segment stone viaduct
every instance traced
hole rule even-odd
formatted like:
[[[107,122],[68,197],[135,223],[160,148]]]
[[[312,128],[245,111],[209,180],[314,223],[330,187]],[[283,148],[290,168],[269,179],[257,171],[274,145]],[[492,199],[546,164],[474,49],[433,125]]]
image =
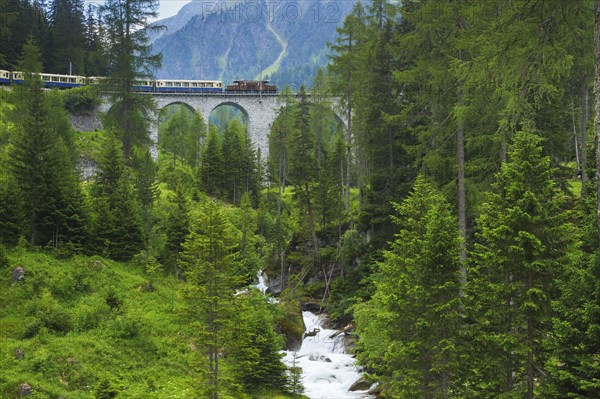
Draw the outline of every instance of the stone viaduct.
[[[268,153],[270,129],[276,118],[282,104],[278,102],[279,94],[233,94],[225,93],[198,94],[182,93],[151,93],[156,103],[158,112],[168,105],[175,104],[182,104],[202,115],[207,124],[211,112],[221,105],[231,105],[242,111],[246,118],[250,137],[256,148],[260,148],[262,154],[266,156]],[[151,139],[154,143],[158,143],[158,115],[152,115],[153,122],[152,124]],[[333,110],[344,125],[344,129],[348,124],[344,117],[340,117],[343,113],[339,112],[339,100],[334,97],[331,101]],[[110,109],[111,105],[106,98],[100,108],[100,112],[106,112]],[[155,145],[153,149],[153,156],[157,156],[157,149]]]

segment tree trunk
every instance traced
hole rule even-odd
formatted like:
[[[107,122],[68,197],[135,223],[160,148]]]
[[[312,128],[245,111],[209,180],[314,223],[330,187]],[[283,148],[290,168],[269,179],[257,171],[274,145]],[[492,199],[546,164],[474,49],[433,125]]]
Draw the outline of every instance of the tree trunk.
[[[600,0],[596,0],[595,5],[595,89],[595,101],[596,99],[595,109],[596,151],[595,155],[596,161],[596,181],[597,203],[597,234],[600,241]]]
[[[531,313],[527,317],[527,328],[528,344],[527,367],[527,399],[533,399],[534,397],[534,331],[534,326],[533,322],[534,317]],[[532,289],[533,281],[533,271],[529,269],[528,274],[528,289]]]
[[[586,194],[586,186],[588,179],[586,168],[587,164],[587,130],[588,108],[588,100],[589,96],[588,83],[588,76],[584,73],[582,77],[581,88],[581,152],[580,150],[581,158],[581,174],[582,188],[581,193],[582,199]]]
[[[467,244],[466,199],[465,174],[464,130],[463,120],[458,120],[457,129],[457,198],[459,229],[461,238],[460,265],[460,286],[459,295],[463,298],[467,277],[466,261],[467,259]],[[457,98],[459,106],[463,107],[464,101],[462,91],[462,82],[458,81]],[[457,54],[459,60],[463,60],[463,51],[459,49]],[[457,27],[461,29],[461,21],[457,20]]]
[[[466,241],[467,237],[466,216],[466,199],[465,176],[464,134],[464,129],[461,121],[458,123],[457,130],[457,184],[458,206],[458,213],[459,227],[461,239],[461,245],[460,258],[461,262],[460,269],[460,282],[461,286],[460,290],[461,296],[464,295],[464,289],[467,279],[466,260],[467,256]]]
[[[347,124],[348,122],[347,131],[347,148],[346,171],[346,198],[345,205],[346,215],[349,215],[350,211],[350,185],[351,175],[350,170],[351,166],[352,130],[352,98],[353,92],[350,84],[352,77],[352,68],[348,68],[347,95]],[[352,50],[352,32],[350,32],[348,40],[348,53],[351,54]]]

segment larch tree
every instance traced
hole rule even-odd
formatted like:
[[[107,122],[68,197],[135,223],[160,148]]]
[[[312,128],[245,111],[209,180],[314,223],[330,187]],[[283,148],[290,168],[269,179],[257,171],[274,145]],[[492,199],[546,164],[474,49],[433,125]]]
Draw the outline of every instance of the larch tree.
[[[105,26],[106,51],[108,59],[108,76],[105,82],[105,89],[109,94],[113,106],[107,115],[107,123],[117,134],[122,143],[124,156],[126,161],[130,159],[134,146],[149,144],[147,115],[151,114],[154,104],[150,96],[139,95],[134,92],[134,87],[138,82],[150,79],[153,73],[161,64],[161,54],[151,54],[151,48],[147,34],[148,29],[161,29],[157,27],[149,27],[150,19],[157,17],[158,0],[107,0],[101,8],[101,12]]]
[[[332,62],[328,64],[327,71],[329,76],[328,84],[333,92],[340,96],[342,109],[345,113],[348,124],[346,132],[347,151],[346,155],[345,198],[345,209],[348,214],[350,210],[350,192],[353,143],[354,136],[352,126],[354,116],[353,112],[356,102],[356,93],[359,93],[360,75],[359,65],[360,50],[366,27],[366,12],[361,2],[357,1],[353,7],[352,12],[345,18],[342,26],[336,29],[338,36],[335,43],[327,44],[334,53],[331,58]]]

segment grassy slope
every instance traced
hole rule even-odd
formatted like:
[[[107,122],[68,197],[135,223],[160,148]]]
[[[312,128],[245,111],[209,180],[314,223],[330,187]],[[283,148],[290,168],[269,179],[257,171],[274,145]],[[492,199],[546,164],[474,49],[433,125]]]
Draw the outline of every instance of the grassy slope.
[[[180,304],[177,293],[181,283],[172,276],[159,276],[153,279],[154,292],[146,289],[149,277],[137,266],[109,261],[102,258],[77,256],[69,260],[58,260],[45,253],[8,252],[10,266],[0,270],[0,398],[17,398],[18,384],[27,383],[35,389],[32,398],[95,398],[98,386],[105,380],[118,393],[117,398],[191,398],[195,376],[190,366],[193,353],[185,333],[188,324],[177,315]],[[25,267],[26,277],[22,282],[14,283],[11,278],[12,270],[17,266]],[[25,353],[22,358],[17,357],[18,349]],[[108,303],[122,303],[111,309]],[[273,394],[265,397],[286,397]]]
[[[0,362],[0,397],[11,397],[19,383],[25,382],[34,387],[37,397],[92,398],[99,382],[106,379],[120,392],[118,397],[177,398],[189,397],[189,369],[187,365],[191,352],[181,334],[182,326],[176,315],[178,281],[170,277],[163,277],[154,283],[156,290],[149,293],[143,288],[148,280],[140,271],[129,265],[115,263],[99,258],[76,257],[68,261],[57,260],[48,255],[27,253],[21,256],[9,253],[11,267],[2,269],[0,284],[0,335],[2,342]],[[23,282],[12,283],[11,271],[17,265],[24,267],[27,273]],[[112,309],[106,302],[108,297],[114,297],[121,305]],[[21,360],[14,354],[18,348],[25,352]]]

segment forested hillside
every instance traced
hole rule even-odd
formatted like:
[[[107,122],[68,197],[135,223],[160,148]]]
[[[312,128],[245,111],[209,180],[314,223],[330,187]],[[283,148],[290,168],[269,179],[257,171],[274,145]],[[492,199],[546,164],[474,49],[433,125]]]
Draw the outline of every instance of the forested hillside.
[[[23,41],[18,21],[41,10],[39,2],[17,2],[24,12],[2,13],[2,62],[26,72],[25,83],[0,91],[0,340],[0,396],[50,398],[202,397],[207,398],[302,398],[302,369],[282,363],[282,349],[297,350],[305,337],[320,332],[303,325],[301,310],[328,314],[330,326],[340,328],[363,371],[369,398],[600,398],[599,334],[600,140],[600,95],[593,90],[600,83],[600,1],[502,0],[471,2],[374,0],[356,4],[337,31],[327,68],[316,72],[309,87],[280,87],[278,116],[269,133],[269,154],[262,154],[250,140],[245,119],[227,109],[215,110],[208,121],[181,103],[157,111],[151,97],[134,92],[135,81],[148,78],[162,60],[152,52],[145,29],[156,8],[156,1],[106,0],[93,31],[101,36],[101,62],[91,61],[90,68],[106,68],[103,85],[62,91],[44,89],[38,73],[53,63],[34,23]],[[74,131],[68,117],[93,112],[105,94],[113,105],[95,132]],[[79,12],[80,2],[55,0],[46,9]],[[159,142],[150,141],[148,115],[158,111]],[[268,277],[267,297],[252,287],[260,270]],[[82,181],[80,161],[94,166],[93,178]],[[50,32],[56,28],[57,18],[37,20]],[[82,48],[80,57],[91,60],[96,50]],[[339,99],[341,108],[332,111],[332,97]],[[336,380],[335,369],[322,380]],[[334,113],[346,115],[347,127]],[[317,355],[309,361],[328,363]]]

